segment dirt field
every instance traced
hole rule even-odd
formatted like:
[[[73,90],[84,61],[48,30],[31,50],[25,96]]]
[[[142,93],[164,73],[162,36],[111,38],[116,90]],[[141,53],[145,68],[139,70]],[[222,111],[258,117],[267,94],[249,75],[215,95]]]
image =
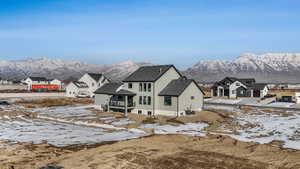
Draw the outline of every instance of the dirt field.
[[[283,149],[271,143],[263,145],[255,143],[248,143],[237,141],[228,137],[220,136],[195,137],[182,135],[157,135],[148,137],[87,148],[82,147],[74,148],[56,148],[45,144],[37,145],[24,144],[11,147],[6,149],[0,148],[0,163],[2,163],[2,169],[11,169],[12,165],[16,169],[33,169],[48,165],[57,166],[61,166],[67,169],[109,169],[113,168],[122,169],[207,169],[215,168],[226,169],[296,169],[300,168],[300,151]]]
[[[235,111],[217,110],[202,111],[193,116],[174,117],[158,116],[151,118],[142,115],[130,114],[126,118],[123,113],[111,112],[102,112],[98,110],[85,99],[36,99],[30,100],[18,101],[17,105],[2,106],[0,110],[0,139],[21,142],[16,144],[0,142],[0,169],[39,169],[45,166],[61,166],[65,169],[164,169],[209,169],[213,168],[218,169],[296,169],[300,168],[300,149],[298,145],[300,136],[298,132],[300,115],[294,112],[289,112],[270,109],[259,109],[245,106]],[[283,147],[295,147],[295,149],[287,149]],[[120,138],[131,139],[126,141]],[[257,143],[251,142],[253,138]],[[29,104],[34,108],[28,108]]]
[[[46,98],[42,99],[34,99],[18,100],[13,103],[21,105],[27,108],[45,107],[63,106],[78,104],[92,104],[93,102],[93,100],[88,98]]]

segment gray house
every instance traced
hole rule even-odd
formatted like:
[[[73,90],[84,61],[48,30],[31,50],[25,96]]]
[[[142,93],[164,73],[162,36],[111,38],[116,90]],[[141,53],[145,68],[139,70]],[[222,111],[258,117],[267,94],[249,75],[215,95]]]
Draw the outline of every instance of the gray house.
[[[203,92],[194,80],[183,77],[179,71],[172,65],[159,65],[157,66],[147,66],[141,67],[126,78],[124,79],[122,83],[108,83],[101,87],[95,91],[95,104],[100,105],[102,109],[109,111],[119,111],[127,113],[130,112],[138,114],[157,115],[165,115],[178,116],[192,114],[196,111],[201,111],[203,106]]]
[[[261,98],[267,95],[268,91],[268,89],[267,84],[260,83],[256,83],[255,79],[253,78],[241,78],[229,77],[225,77],[224,79],[214,84],[211,90],[212,94],[212,96],[219,97],[227,97],[231,98],[244,97],[259,97]]]

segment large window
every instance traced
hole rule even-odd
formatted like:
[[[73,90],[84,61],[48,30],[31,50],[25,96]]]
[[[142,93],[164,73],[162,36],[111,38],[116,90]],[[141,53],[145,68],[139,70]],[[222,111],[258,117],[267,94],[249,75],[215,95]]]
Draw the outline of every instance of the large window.
[[[143,85],[142,83],[139,83],[139,91],[142,91]]]
[[[151,105],[151,96],[148,96],[148,101],[147,99],[148,105]]]
[[[164,96],[164,105],[169,106],[173,105],[172,104],[172,97],[170,96]]]
[[[151,83],[148,83],[148,92],[151,92]]]
[[[142,103],[143,97],[141,96],[139,96],[139,104],[142,105],[143,101]]]
[[[143,104],[146,105],[147,103],[147,99],[146,101],[147,97],[148,96],[144,96],[143,99]]]
[[[147,83],[142,84],[144,85],[144,90],[146,93],[147,89]]]
[[[130,90],[133,86],[132,83],[128,83],[128,87]]]

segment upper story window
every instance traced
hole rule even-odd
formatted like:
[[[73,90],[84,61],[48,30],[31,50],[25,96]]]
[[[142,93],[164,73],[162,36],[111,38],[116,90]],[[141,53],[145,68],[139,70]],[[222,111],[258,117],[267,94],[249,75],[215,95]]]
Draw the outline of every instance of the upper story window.
[[[145,83],[143,85],[145,93],[147,90],[147,83]]]
[[[92,87],[93,86],[96,84],[92,83]]]
[[[172,100],[171,96],[164,96],[164,105],[169,106],[173,105],[172,104]]]
[[[194,96],[191,96],[191,100],[194,100]]]
[[[240,82],[239,84],[237,81],[236,86],[240,86]]]
[[[148,101],[147,99],[148,105],[151,105],[151,96],[148,96]]]
[[[148,92],[151,92],[151,83],[148,83]]]
[[[143,104],[146,105],[147,103],[147,96],[144,96],[143,99]]]
[[[143,97],[141,96],[139,96],[139,104],[142,105],[143,101],[142,103]]]
[[[131,89],[132,89],[133,85],[132,83],[128,83],[128,88]]]
[[[139,91],[142,91],[143,85],[142,83],[139,83]]]

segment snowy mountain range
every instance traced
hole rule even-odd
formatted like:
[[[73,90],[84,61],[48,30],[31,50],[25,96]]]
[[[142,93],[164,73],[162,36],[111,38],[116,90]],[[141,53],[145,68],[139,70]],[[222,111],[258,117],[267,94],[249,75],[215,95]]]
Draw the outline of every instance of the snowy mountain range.
[[[244,78],[250,77],[254,77],[257,81],[262,82],[274,82],[278,83],[285,82],[300,82],[300,53],[269,53],[258,55],[248,53],[241,56],[236,59],[229,61],[217,60],[205,61],[201,61],[196,64],[192,67],[186,70],[185,73],[187,76],[195,78],[199,81],[207,82],[211,82],[222,79],[225,76],[245,77]]]
[[[135,63],[131,61],[124,62],[116,64],[108,65],[104,65],[88,64],[80,62],[74,61],[65,61],[57,59],[37,58],[39,59],[29,59],[17,61],[0,61],[0,77],[3,79],[8,79],[19,80],[29,76],[41,76],[49,78],[57,78],[62,80],[66,80],[70,79],[74,80],[81,76],[86,72],[101,73],[105,74],[109,78],[115,81],[121,80],[137,69],[143,65],[147,65],[150,63]]]
[[[269,53],[258,55],[247,53],[231,61],[215,60],[211,60],[201,61],[186,70],[182,70],[183,74],[189,77],[194,78],[198,81],[203,82],[214,82],[223,78],[226,76],[232,76],[246,78],[251,77],[256,78],[257,81],[262,82],[266,82],[279,83],[283,82],[298,83],[300,82],[300,53]],[[0,61],[0,77],[4,79],[12,79],[19,80],[28,76],[44,76],[48,78],[58,78],[62,80],[71,79],[75,79],[87,72],[102,73],[114,81],[120,81],[126,77],[141,66],[146,65],[153,65],[150,63],[137,63],[130,61],[123,62],[117,64],[105,65],[87,64],[82,62],[70,61],[65,61],[57,59],[37,58],[39,59],[29,59],[17,61]]]

